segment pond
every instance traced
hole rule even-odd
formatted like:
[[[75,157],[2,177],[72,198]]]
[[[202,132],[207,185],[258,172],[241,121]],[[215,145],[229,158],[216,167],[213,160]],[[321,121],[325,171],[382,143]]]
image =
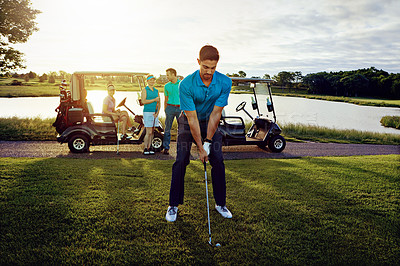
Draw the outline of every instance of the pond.
[[[390,128],[386,128],[380,125],[380,119],[384,116],[400,116],[400,108],[361,106],[345,103],[317,100],[302,98],[274,96],[273,101],[275,108],[278,124],[292,123],[296,123],[321,126],[330,128],[343,129],[353,129],[372,132],[400,134],[400,130]],[[59,97],[22,97],[20,98],[0,98],[0,117],[30,117],[55,118],[56,114],[55,109],[59,104]],[[245,94],[231,94],[229,98],[229,103],[225,110],[227,115],[241,116],[247,121],[251,120],[243,111],[236,112],[236,106],[243,101],[247,102],[245,109],[253,116],[257,116],[257,112],[251,109],[251,95]],[[142,113],[143,108],[137,104],[138,92],[118,92],[114,95],[118,104],[123,98],[127,97],[126,105],[134,112],[138,114]],[[107,94],[107,91],[88,91],[88,99],[93,105],[95,112],[101,112],[102,105],[102,101]],[[266,112],[266,95],[262,95],[258,98],[261,113],[273,118],[272,113]],[[162,107],[164,98],[161,93]],[[159,116],[166,116],[162,111]]]

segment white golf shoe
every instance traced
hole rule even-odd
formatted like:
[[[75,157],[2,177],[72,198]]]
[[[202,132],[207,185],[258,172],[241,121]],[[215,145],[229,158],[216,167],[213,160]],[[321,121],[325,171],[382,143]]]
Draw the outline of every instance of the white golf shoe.
[[[232,218],[232,213],[228,210],[226,206],[221,206],[215,205],[215,209],[225,218]]]
[[[176,221],[177,215],[178,207],[174,206],[169,206],[166,214],[166,220],[170,222],[172,222]]]

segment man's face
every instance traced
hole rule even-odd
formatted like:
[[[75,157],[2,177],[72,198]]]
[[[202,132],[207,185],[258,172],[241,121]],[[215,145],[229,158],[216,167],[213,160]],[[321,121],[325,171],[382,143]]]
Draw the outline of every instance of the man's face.
[[[173,78],[175,77],[174,74],[168,71],[167,70],[166,74],[168,81],[172,82],[174,79]]]
[[[198,59],[198,62],[200,66],[200,75],[203,81],[213,80],[212,79],[213,75],[216,69],[218,61],[214,60],[204,60],[202,61]]]

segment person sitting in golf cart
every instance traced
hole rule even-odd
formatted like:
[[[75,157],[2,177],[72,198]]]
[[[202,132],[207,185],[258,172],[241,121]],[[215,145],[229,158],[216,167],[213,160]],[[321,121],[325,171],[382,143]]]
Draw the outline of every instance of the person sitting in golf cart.
[[[154,86],[156,80],[153,75],[149,74],[146,78],[148,86],[142,90],[141,95],[142,102],[144,106],[143,115],[144,125],[146,129],[146,134],[144,138],[144,155],[155,154],[154,150],[150,147],[153,139],[154,132],[154,128],[158,126],[159,121],[158,120],[158,116],[160,109],[160,98],[158,90]]]
[[[127,111],[115,110],[116,105],[114,96],[115,92],[115,87],[113,84],[109,84],[107,88],[108,92],[108,94],[105,98],[103,102],[103,107],[102,111],[104,114],[108,114],[112,116],[114,120],[115,123],[122,122],[121,129],[121,131],[122,135],[121,140],[127,140],[131,138],[131,137],[126,134],[127,128],[128,127],[132,127],[132,125],[128,115]]]

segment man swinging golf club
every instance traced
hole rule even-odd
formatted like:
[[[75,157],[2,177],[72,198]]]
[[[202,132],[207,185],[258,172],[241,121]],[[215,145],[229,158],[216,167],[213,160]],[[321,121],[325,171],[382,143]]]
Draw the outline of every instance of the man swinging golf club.
[[[170,191],[169,206],[166,215],[166,220],[172,222],[176,221],[179,204],[183,204],[184,194],[184,179],[186,168],[190,161],[190,153],[192,142],[196,143],[199,153],[200,160],[204,163],[209,160],[212,167],[211,173],[212,179],[213,193],[216,203],[216,209],[224,218],[232,218],[232,214],[226,207],[226,193],[225,170],[222,151],[222,134],[217,130],[223,108],[228,104],[228,99],[232,84],[231,78],[216,71],[217,64],[219,60],[219,54],[217,49],[209,44],[200,49],[198,62],[200,69],[185,78],[179,85],[180,103],[182,112],[178,120],[177,156],[172,168],[172,175]]]

